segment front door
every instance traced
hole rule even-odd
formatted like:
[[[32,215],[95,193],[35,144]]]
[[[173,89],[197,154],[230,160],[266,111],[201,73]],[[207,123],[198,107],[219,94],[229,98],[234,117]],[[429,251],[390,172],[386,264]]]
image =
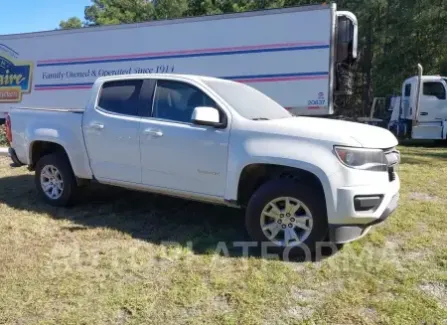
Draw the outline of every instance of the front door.
[[[99,179],[120,181],[132,183],[141,183],[141,175],[139,133],[140,124],[139,109],[139,98],[143,80],[122,80],[108,82],[103,85],[97,107],[93,108],[85,114],[83,122],[85,141],[91,167],[95,177]]]
[[[141,162],[142,168],[142,181],[144,185],[219,197],[224,197],[227,170],[229,130],[191,124],[191,116],[195,106],[217,106],[212,99],[195,86],[183,82],[164,80],[159,80],[156,86],[151,116],[142,119],[140,130]]]
[[[418,120],[423,123],[424,122],[428,122],[441,121],[447,119],[447,100],[446,87],[444,81],[425,81],[423,85],[423,92],[421,98],[419,110],[419,116]]]
[[[416,96],[414,95],[416,90],[412,89],[412,85],[411,80],[404,85],[403,90],[402,103],[402,107],[403,109],[401,113],[400,118],[405,119],[411,119],[412,117],[413,112],[414,108],[414,103]]]

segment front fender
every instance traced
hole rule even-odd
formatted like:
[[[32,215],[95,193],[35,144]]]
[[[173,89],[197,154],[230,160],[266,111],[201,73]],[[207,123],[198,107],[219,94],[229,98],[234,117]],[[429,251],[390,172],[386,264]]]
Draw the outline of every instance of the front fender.
[[[244,168],[252,164],[261,164],[276,165],[304,170],[313,174],[320,180],[324,191],[328,214],[332,214],[335,209],[335,193],[330,180],[332,175],[336,173],[340,170],[340,164],[332,151],[332,145],[327,143],[319,143],[301,142],[294,139],[264,139],[260,137],[250,139],[235,146],[231,146],[228,168],[228,175],[226,187],[226,199],[232,201],[237,200],[238,196],[239,181]]]

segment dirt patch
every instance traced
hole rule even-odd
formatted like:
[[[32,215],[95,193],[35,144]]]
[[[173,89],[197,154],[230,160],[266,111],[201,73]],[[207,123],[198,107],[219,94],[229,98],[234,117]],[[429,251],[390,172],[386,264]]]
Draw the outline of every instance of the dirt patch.
[[[303,289],[296,287],[292,288],[292,295],[297,305],[289,309],[288,312],[289,315],[294,318],[298,321],[304,321],[310,318],[314,313],[317,310],[322,306],[324,302],[331,293],[342,288],[342,282],[336,282],[334,283],[321,283],[318,289]]]
[[[417,192],[412,192],[409,194],[409,198],[410,200],[423,201],[436,201],[440,199],[437,196],[431,195],[427,193]]]
[[[304,302],[308,303],[313,302],[318,298],[325,294],[316,290],[308,289],[301,289],[295,288],[291,291],[295,299],[300,302]]]
[[[359,315],[365,320],[376,323],[378,321],[379,317],[379,316],[376,310],[372,308],[363,308],[359,310]]]
[[[391,236],[390,240],[385,241],[385,246],[384,248],[390,251],[392,251],[399,250],[402,244],[401,240],[396,238],[392,238]]]
[[[429,282],[431,283],[426,283],[420,286],[420,290],[421,290],[428,295],[436,299],[442,308],[447,308],[447,287],[445,284],[437,282]]]
[[[118,324],[125,324],[133,314],[131,310],[126,307],[124,307],[117,313],[116,322]]]
[[[411,251],[405,254],[405,258],[411,261],[420,263],[425,262],[427,263],[429,259],[432,254],[431,251],[427,250],[419,250],[415,251]]]
[[[289,315],[294,318],[298,321],[303,321],[310,318],[318,307],[322,302],[325,292],[322,290],[319,291],[311,289],[303,289],[295,287],[296,288],[292,288],[292,295],[296,301],[297,305],[289,309],[288,312]]]
[[[231,308],[229,304],[229,296],[225,295],[221,296],[217,296],[212,299],[212,307],[216,310],[228,312],[232,311],[231,310]]]
[[[303,321],[309,319],[313,314],[315,310],[315,308],[310,306],[297,306],[290,308],[288,312],[290,316],[297,320],[298,321]]]

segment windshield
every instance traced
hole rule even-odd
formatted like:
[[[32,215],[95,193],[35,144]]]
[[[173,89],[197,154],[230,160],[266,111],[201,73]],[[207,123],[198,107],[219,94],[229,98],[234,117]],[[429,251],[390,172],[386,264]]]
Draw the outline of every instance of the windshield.
[[[276,102],[261,92],[251,87],[241,83],[234,82],[223,80],[213,80],[209,79],[204,82],[226,101],[242,116],[248,119],[262,120],[279,119],[293,116],[288,111]]]

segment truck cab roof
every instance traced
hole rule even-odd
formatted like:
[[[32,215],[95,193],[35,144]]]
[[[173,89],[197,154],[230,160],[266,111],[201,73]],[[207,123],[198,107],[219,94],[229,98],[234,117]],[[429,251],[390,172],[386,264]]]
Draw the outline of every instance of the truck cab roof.
[[[426,75],[422,76],[422,81],[432,80],[436,80],[447,79],[447,76],[435,75]],[[417,80],[418,76],[413,76],[411,77],[406,79],[404,83],[407,83],[412,82]]]
[[[96,83],[102,84],[106,82],[122,80],[137,79],[163,79],[174,80],[191,81],[195,82],[200,81],[208,81],[212,80],[217,81],[223,81],[234,82],[232,81],[208,76],[189,74],[165,74],[150,73],[146,74],[127,74],[111,76],[105,76],[97,78]]]

